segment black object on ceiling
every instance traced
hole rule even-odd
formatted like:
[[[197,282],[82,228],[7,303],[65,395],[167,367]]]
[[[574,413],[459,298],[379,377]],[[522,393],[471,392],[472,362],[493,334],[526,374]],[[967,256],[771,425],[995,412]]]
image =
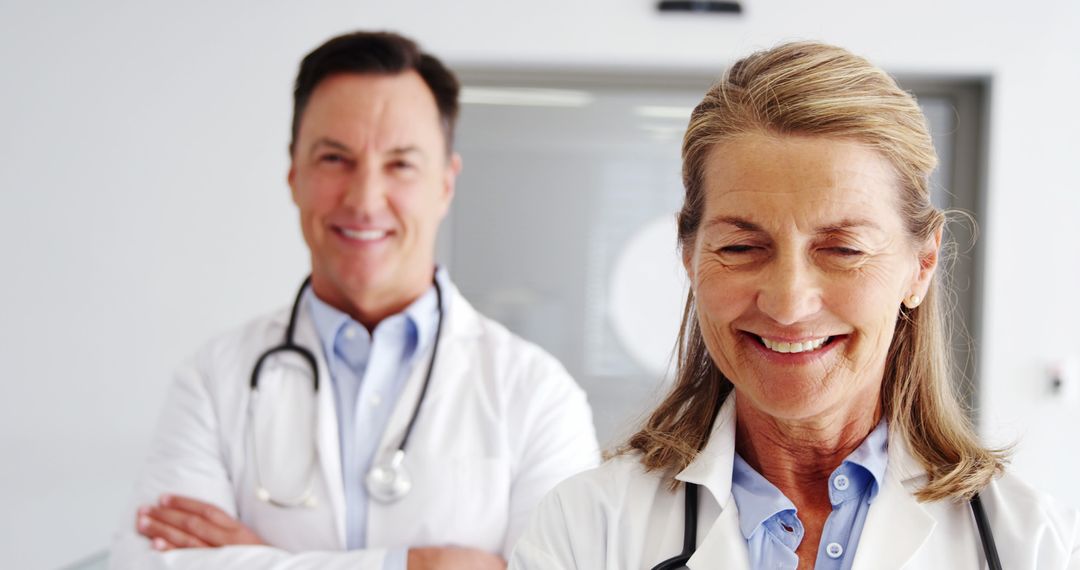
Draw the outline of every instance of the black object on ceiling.
[[[742,6],[739,2],[733,1],[705,0],[661,0],[658,4],[658,9],[660,12],[687,13],[717,13],[738,14],[742,14]]]

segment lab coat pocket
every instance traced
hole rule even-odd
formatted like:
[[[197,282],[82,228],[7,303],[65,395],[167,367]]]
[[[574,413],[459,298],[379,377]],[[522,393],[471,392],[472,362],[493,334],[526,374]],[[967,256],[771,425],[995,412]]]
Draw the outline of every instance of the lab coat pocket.
[[[453,461],[453,477],[455,497],[452,529],[448,529],[452,543],[470,546],[498,553],[502,547],[508,521],[511,480],[509,459],[499,457],[461,457]]]

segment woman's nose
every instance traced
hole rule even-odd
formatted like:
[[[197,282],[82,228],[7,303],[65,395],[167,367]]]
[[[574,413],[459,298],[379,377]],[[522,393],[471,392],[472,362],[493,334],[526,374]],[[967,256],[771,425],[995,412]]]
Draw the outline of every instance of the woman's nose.
[[[767,270],[762,272],[757,295],[757,308],[778,324],[788,326],[807,320],[821,311],[821,288],[813,268],[808,261],[795,254],[787,254],[771,261]]]

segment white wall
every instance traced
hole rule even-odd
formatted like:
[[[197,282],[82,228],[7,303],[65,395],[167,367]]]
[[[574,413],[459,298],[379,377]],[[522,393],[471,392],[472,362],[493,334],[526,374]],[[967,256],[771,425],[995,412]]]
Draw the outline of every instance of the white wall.
[[[0,3],[0,294],[7,304],[0,326],[0,359],[5,365],[0,411],[0,485],[8,499],[0,514],[0,566],[51,569],[104,546],[135,476],[172,368],[210,335],[289,299],[306,262],[284,180],[291,83],[300,56],[330,35],[353,28],[392,28],[411,35],[454,64],[719,69],[747,51],[785,39],[818,38],[849,47],[893,71],[992,76],[993,82],[988,211],[982,222],[988,257],[985,287],[982,405],[995,439],[1023,435],[1015,467],[1033,482],[1080,506],[1080,489],[1070,483],[1077,468],[1078,404],[1057,402],[1047,395],[1045,370],[1051,361],[1080,351],[1080,169],[1076,168],[1080,119],[1073,102],[1080,89],[1080,4],[1066,0],[1029,2],[913,0],[889,4],[856,0],[748,0],[744,17],[659,16],[652,0],[552,0],[528,3],[502,0],[362,2],[140,2],[117,0]]]

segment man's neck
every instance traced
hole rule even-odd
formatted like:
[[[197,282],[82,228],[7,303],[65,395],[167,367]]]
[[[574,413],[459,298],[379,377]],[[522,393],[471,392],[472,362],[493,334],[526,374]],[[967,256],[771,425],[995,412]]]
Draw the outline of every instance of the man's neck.
[[[347,314],[353,319],[363,325],[369,332],[373,332],[376,326],[386,318],[402,312],[431,288],[434,277],[434,268],[430,272],[415,279],[410,279],[407,285],[383,288],[368,288],[352,291],[343,291],[313,276],[312,281],[313,292],[325,303]]]

